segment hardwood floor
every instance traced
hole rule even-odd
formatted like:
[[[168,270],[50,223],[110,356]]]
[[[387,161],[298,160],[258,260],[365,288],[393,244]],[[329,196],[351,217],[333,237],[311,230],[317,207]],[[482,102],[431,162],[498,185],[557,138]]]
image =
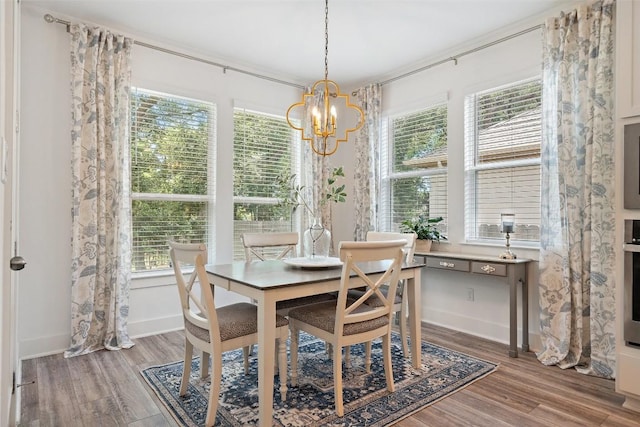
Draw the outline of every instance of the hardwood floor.
[[[422,329],[424,340],[499,364],[498,370],[489,376],[397,423],[397,427],[435,426],[604,426],[609,427],[640,426],[640,414],[621,407],[623,396],[614,393],[614,381],[582,375],[572,369],[566,370],[541,365],[532,353],[525,353],[514,359],[507,356],[507,346],[458,332],[425,324]],[[176,426],[175,422],[143,380],[139,372],[142,368],[181,359],[183,355],[183,332],[173,332],[134,340],[136,344],[132,349],[117,351],[103,351],[65,360],[61,354],[23,361],[22,382],[36,381],[31,385],[22,385],[21,426],[137,426]]]

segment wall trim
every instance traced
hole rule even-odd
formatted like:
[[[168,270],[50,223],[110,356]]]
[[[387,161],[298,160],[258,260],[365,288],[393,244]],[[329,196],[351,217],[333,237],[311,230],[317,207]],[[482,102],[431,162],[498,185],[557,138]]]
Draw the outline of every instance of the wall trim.
[[[70,339],[68,334],[43,337],[39,337],[35,339],[23,340],[19,341],[19,360],[24,360],[62,353],[68,349]],[[160,318],[150,319],[137,322],[129,323],[128,328],[129,334],[132,339],[142,338],[147,336],[160,334],[183,329],[184,325],[182,315],[177,315]]]
[[[429,308],[427,317],[423,313],[422,324],[431,324],[482,338],[509,346],[509,327],[506,325],[481,320],[476,318],[461,316],[455,313],[444,311],[436,310]],[[539,334],[533,334],[529,332],[529,345],[531,353],[537,351],[541,348],[541,339]],[[518,328],[518,347],[520,350],[522,343],[522,329],[520,325]]]

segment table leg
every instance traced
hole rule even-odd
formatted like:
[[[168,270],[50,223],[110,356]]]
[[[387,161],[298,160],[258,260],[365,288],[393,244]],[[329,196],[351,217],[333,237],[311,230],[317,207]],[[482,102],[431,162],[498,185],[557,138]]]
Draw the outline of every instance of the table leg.
[[[210,355],[209,353],[202,351],[201,353],[200,351],[201,370],[200,375],[201,379],[205,379],[208,375]]]
[[[528,334],[529,330],[528,325],[528,291],[527,274],[527,270],[526,266],[522,268],[522,275],[520,280],[522,292],[522,352],[529,352],[529,339]]]
[[[276,336],[275,331],[276,327],[275,322],[276,317],[275,306],[275,301],[271,299],[267,292],[264,292],[262,299],[258,301],[258,377],[259,399],[259,425],[263,427],[272,427],[273,397],[275,340]]]
[[[415,369],[420,369],[421,365],[421,302],[420,298],[421,292],[421,268],[415,268],[411,270],[414,272],[414,276],[407,280],[408,303],[409,305],[409,328],[411,340],[411,352],[412,364]]]
[[[509,356],[514,358],[518,357],[517,340],[517,287],[518,281],[515,274],[515,268],[512,266],[508,266],[509,291],[510,297],[509,308],[510,318],[509,325],[510,341]]]

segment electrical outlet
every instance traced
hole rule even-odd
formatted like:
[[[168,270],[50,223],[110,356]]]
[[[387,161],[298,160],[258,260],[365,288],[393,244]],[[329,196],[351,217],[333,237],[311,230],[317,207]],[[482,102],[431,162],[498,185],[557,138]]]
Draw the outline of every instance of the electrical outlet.
[[[467,291],[467,301],[474,301],[474,289],[472,288],[468,288]]]

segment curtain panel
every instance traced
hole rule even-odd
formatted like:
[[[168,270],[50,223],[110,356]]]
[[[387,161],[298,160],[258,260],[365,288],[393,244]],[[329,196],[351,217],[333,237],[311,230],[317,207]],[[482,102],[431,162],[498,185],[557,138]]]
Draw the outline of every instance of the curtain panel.
[[[133,346],[127,331],[131,261],[130,230],[129,133],[131,58],[132,39],[98,28],[91,28],[81,24],[72,24],[70,30],[71,35],[72,147],[72,229],[71,304],[71,344],[64,357],[80,355],[105,348],[112,350]]]
[[[542,349],[536,356],[544,364],[564,368],[575,367],[579,372],[609,378],[615,377],[615,261],[614,128],[613,105],[614,61],[613,0],[606,0],[584,5],[545,22],[543,39],[543,136],[541,149],[541,234],[539,299],[540,305]]]
[[[382,84],[373,84],[366,87],[358,89],[355,96],[355,103],[361,107],[364,113],[365,119],[364,126],[355,134],[354,200],[354,211],[355,217],[354,240],[359,241],[365,241],[368,230],[377,230],[379,226],[378,221],[378,196],[380,192],[380,161],[379,157]]]

